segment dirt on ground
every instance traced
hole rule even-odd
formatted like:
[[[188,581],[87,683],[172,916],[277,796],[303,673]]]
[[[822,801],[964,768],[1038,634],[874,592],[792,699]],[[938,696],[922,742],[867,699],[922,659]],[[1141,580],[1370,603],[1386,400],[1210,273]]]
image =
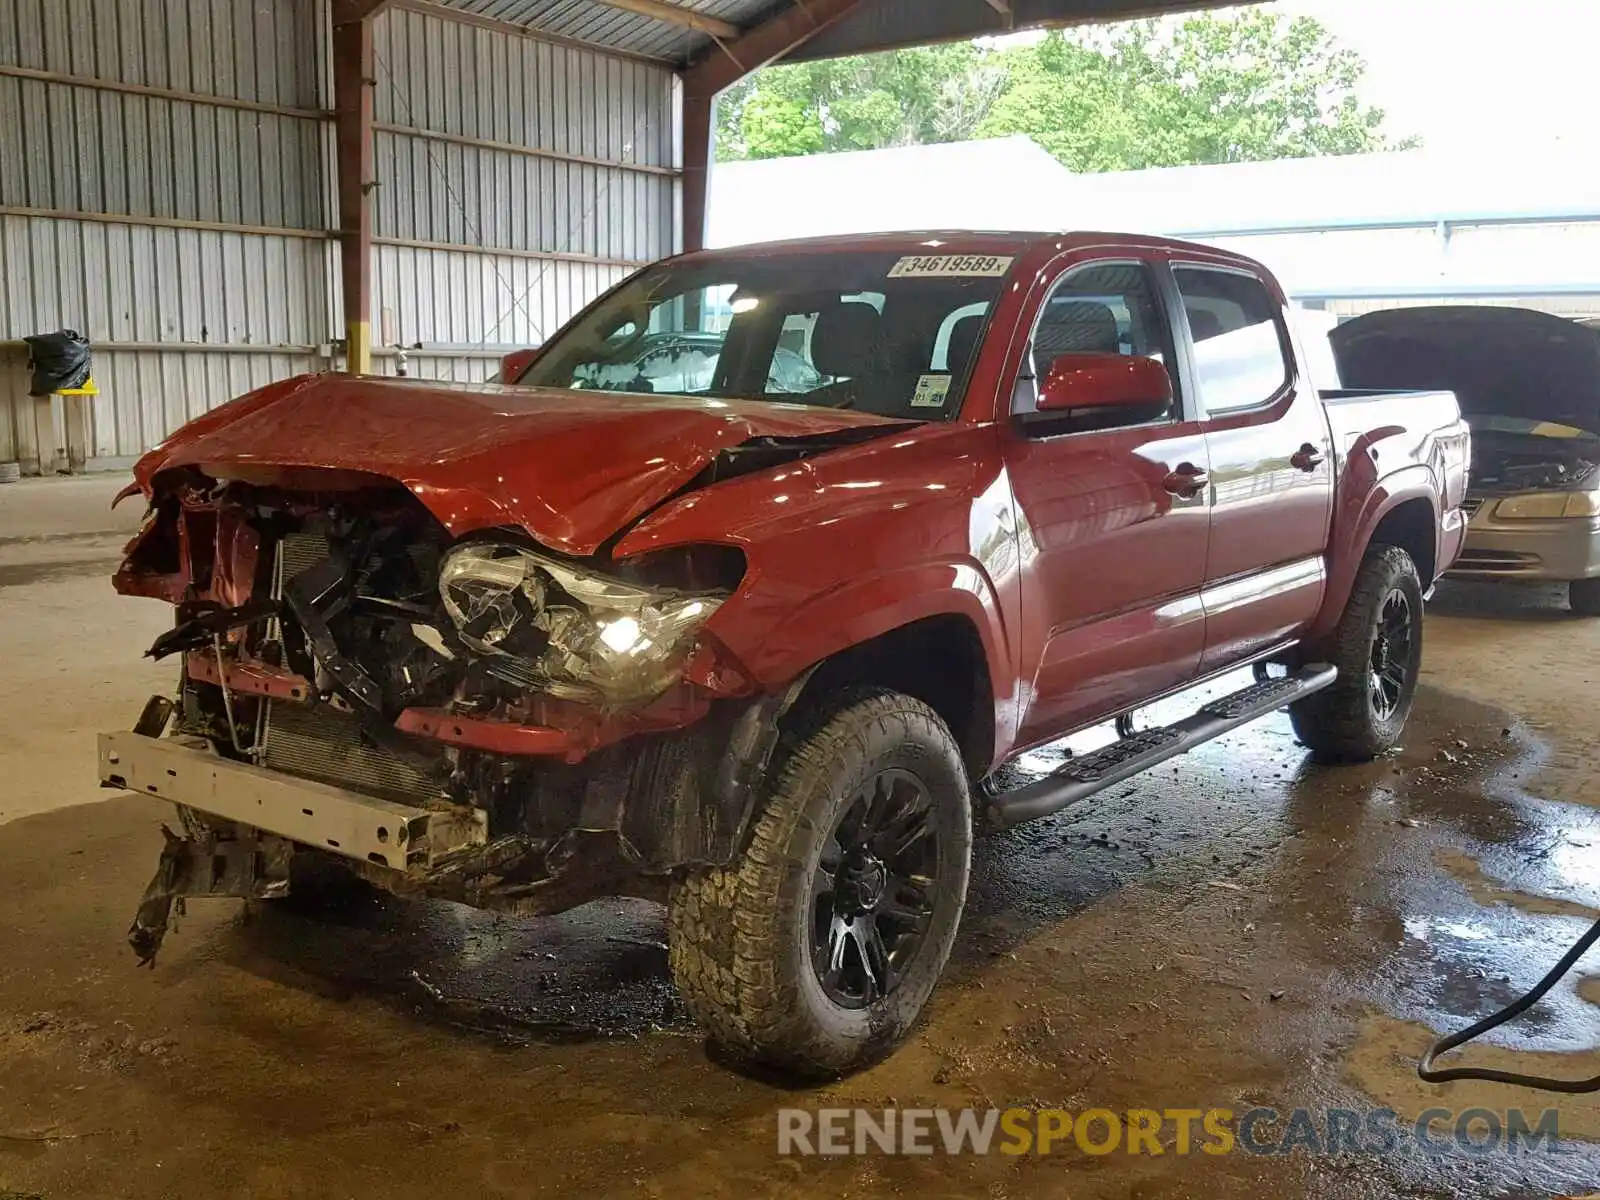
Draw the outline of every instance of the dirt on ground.
[[[835,1084],[800,1089],[717,1063],[679,1010],[667,973],[661,909],[640,901],[603,902],[555,918],[524,920],[362,893],[261,905],[196,901],[152,970],[137,970],[123,936],[158,853],[166,805],[96,789],[93,732],[125,726],[170,673],[138,658],[171,612],[113,595],[106,578],[134,513],[103,517],[66,483],[0,487],[0,656],[13,683],[0,716],[0,871],[9,912],[0,925],[0,1197],[676,1196],[1304,1197],[1575,1197],[1600,1191],[1600,1102],[1476,1084],[1422,1085],[1415,1061],[1439,1032],[1460,1028],[1530,988],[1600,910],[1600,790],[1592,780],[1600,622],[1572,619],[1553,592],[1444,586],[1430,611],[1424,689],[1402,753],[1366,767],[1316,768],[1276,716],[1068,813],[981,841],[957,955],[921,1029],[883,1065]],[[1088,1154],[1069,1138],[1051,1154],[780,1156],[779,1110],[869,1109],[1270,1110],[1252,1143],[1281,1153],[1182,1151],[1169,1122],[1155,1152]],[[1473,1060],[1505,1068],[1582,1077],[1600,1072],[1600,982],[1579,972]],[[1386,1110],[1405,1133],[1430,1109],[1559,1114],[1560,1139],[1517,1151],[1503,1142],[1463,1148],[1440,1123],[1439,1143],[1329,1153],[1329,1113]],[[1295,1108],[1312,1124],[1289,1136]]]

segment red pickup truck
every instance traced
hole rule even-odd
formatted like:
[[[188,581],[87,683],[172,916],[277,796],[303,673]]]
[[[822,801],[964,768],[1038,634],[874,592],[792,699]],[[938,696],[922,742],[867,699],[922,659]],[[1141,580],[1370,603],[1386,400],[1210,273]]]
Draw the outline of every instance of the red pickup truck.
[[[1321,393],[1306,378],[1278,284],[1255,262],[1198,245],[1117,235],[942,233],[798,242],[684,256],[644,269],[598,300],[540,350],[508,357],[501,382],[475,386],[328,375],[282,380],[198,418],[141,461],[135,478],[151,509],[114,580],[119,590],[176,604],[177,622],[149,651],[183,663],[177,696],[152,698],[132,731],[101,735],[101,780],[176,803],[180,818],[130,932],[136,951],[152,959],[180,896],[282,896],[298,863],[333,860],[386,889],[525,914],[553,913],[604,895],[661,896],[669,905],[670,962],[684,1002],[728,1051],[811,1075],[849,1070],[888,1052],[921,1012],[950,951],[967,890],[973,832],[1047,815],[1253,718],[1287,706],[1299,737],[1319,759],[1369,759],[1393,746],[1410,711],[1421,657],[1423,596],[1461,547],[1469,436],[1452,394]],[[1029,748],[1114,720],[1121,738],[1009,793],[995,786],[997,769]],[[1157,699],[1253,663],[1256,679],[1171,726],[1134,731],[1129,714]]]

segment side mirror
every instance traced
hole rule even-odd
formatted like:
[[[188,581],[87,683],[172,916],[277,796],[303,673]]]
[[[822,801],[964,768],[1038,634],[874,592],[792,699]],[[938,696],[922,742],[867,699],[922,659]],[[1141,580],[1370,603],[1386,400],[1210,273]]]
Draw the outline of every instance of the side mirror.
[[[525,348],[514,351],[502,357],[499,375],[499,383],[516,384],[540,354],[540,348]]]
[[[1054,359],[1038,389],[1036,408],[1041,413],[1058,413],[1090,408],[1139,407],[1169,404],[1173,401],[1172,381],[1165,366],[1153,359],[1141,356],[1098,353],[1069,353]]]

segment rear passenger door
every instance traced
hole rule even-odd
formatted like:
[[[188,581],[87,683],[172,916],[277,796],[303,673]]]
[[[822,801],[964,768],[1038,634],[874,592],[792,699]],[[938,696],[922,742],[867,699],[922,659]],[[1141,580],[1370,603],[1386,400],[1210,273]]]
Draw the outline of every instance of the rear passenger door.
[[[1211,530],[1202,596],[1208,633],[1201,670],[1208,673],[1247,659],[1293,637],[1319,610],[1325,587],[1325,558],[1333,498],[1333,454],[1329,424],[1314,382],[1299,375],[1282,300],[1255,273],[1230,265],[1174,262],[1172,272],[1210,464]]]

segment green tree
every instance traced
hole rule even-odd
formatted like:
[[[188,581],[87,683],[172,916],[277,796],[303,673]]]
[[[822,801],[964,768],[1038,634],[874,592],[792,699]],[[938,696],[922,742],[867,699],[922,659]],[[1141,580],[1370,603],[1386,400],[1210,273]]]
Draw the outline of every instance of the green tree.
[[[1002,49],[954,45],[775,68],[755,75],[725,96],[719,119],[719,154],[726,158],[765,157],[1027,134],[1075,171],[1098,171],[1366,152],[1389,147],[1382,110],[1361,103],[1357,91],[1367,66],[1315,20],[1250,9],[1047,34],[1033,44]]]
[[[973,136],[1005,86],[1006,76],[999,56],[967,43],[778,67],[761,72],[724,93],[719,104],[718,155],[724,159],[762,158],[969,139]]]

